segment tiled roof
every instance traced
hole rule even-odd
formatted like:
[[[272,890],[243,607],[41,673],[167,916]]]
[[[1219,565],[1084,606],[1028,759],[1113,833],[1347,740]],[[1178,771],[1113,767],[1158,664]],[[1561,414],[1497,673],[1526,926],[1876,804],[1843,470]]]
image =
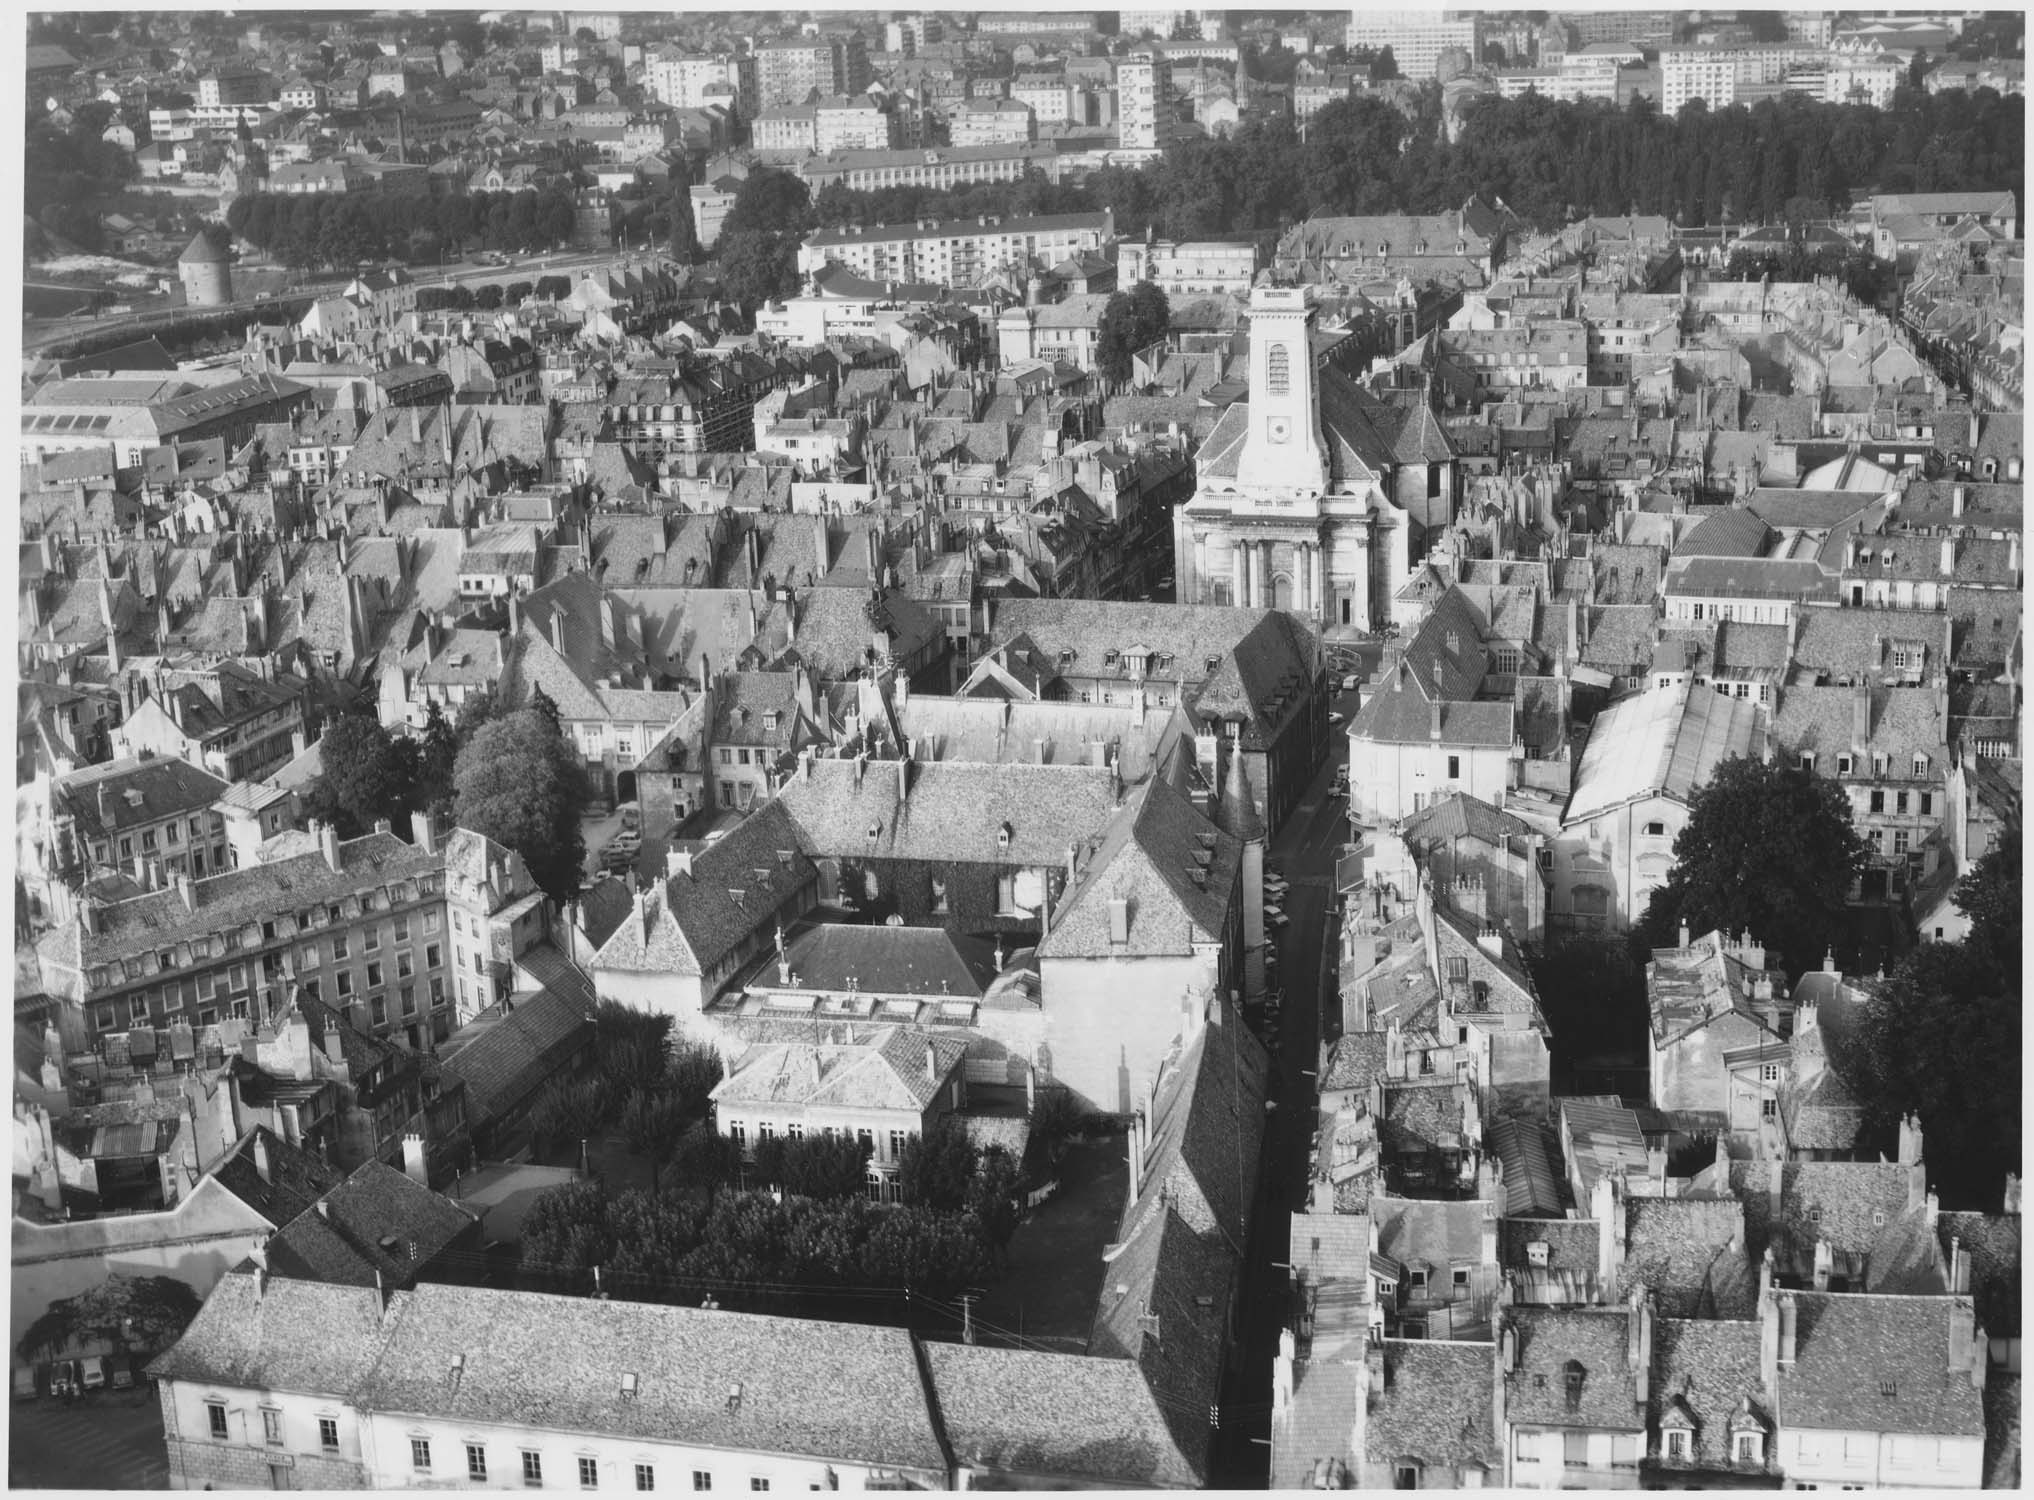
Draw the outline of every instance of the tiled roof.
[[[1498,1263],[1508,1271],[1523,1272],[1531,1267],[1528,1245],[1539,1243],[1547,1245],[1546,1270],[1594,1279],[1600,1267],[1600,1225],[1593,1219],[1543,1218],[1514,1217],[1507,1215],[1499,1224]]]
[[[1674,687],[1650,690],[1616,701],[1596,717],[1563,823],[1570,826],[1638,797],[1661,793],[1687,800],[1700,788],[1723,760],[1752,751],[1758,705],[1705,690],[1695,691],[1686,683]]]
[[[979,999],[995,980],[997,971],[990,943],[941,928],[868,926],[824,922],[793,934],[782,957],[800,986],[818,992],[854,990],[873,995],[908,995],[934,998]],[[774,966],[758,976],[756,983],[767,986],[778,982]]]
[[[1386,1034],[1381,1031],[1349,1031],[1339,1036],[1330,1045],[1328,1059],[1320,1077],[1319,1092],[1324,1093],[1351,1091],[1367,1099],[1370,1084],[1384,1072],[1387,1051]]]
[[[591,1020],[580,1000],[545,990],[513,997],[462,1026],[439,1050],[444,1074],[466,1084],[469,1120],[478,1126],[508,1113],[565,1066],[591,1041]]]
[[[1753,558],[1763,556],[1772,539],[1772,534],[1766,523],[1753,510],[1726,506],[1706,516],[1691,529],[1675,549],[1674,557]]]
[[[912,765],[908,792],[899,803],[898,762],[819,759],[786,783],[773,805],[782,808],[801,836],[796,842],[814,857],[912,859],[1019,867],[1064,867],[1069,845],[1107,827],[1117,808],[1117,788],[1108,769],[1085,766],[987,765],[951,762]]]
[[[1753,1418],[1770,1431],[1773,1416],[1761,1379],[1761,1324],[1755,1317],[1747,1320],[1686,1319],[1666,1314],[1654,1319],[1652,1376],[1648,1392],[1648,1424],[1656,1431],[1664,1419],[1694,1426],[1690,1457],[1693,1464],[1728,1468],[1735,1462],[1729,1426],[1749,1399]]]
[[[1406,1267],[1426,1266],[1436,1271],[1482,1264],[1483,1232],[1488,1205],[1476,1200],[1446,1201],[1372,1197],[1368,1215],[1376,1227],[1378,1252]]]
[[[1628,1363],[1628,1309],[1555,1309],[1529,1306],[1506,1309],[1503,1320],[1517,1335],[1515,1367],[1504,1379],[1506,1420],[1515,1425],[1605,1429],[1630,1432],[1643,1430],[1647,1414],[1637,1398],[1636,1373]]]
[[[1492,1392],[1496,1349],[1491,1343],[1387,1339],[1382,1342],[1384,1390],[1372,1400],[1365,1431],[1366,1459],[1372,1464],[1391,1465],[1407,1458],[1433,1468],[1497,1470],[1501,1465],[1501,1442],[1494,1428]]]
[[[382,1299],[373,1287],[331,1285],[262,1273],[244,1263],[221,1278],[178,1343],[149,1365],[153,1378],[243,1390],[292,1392],[327,1397],[353,1392],[374,1363],[383,1343]]]
[[[1991,1338],[2018,1338],[2021,1334],[2021,1217],[2019,1213],[1991,1214],[1963,1211],[1943,1211],[1938,1217],[1936,1230],[1944,1259],[1949,1258],[1952,1242],[1970,1257],[1969,1284],[1979,1321]]]
[[[1778,1417],[1784,1427],[1858,1432],[1981,1436],[1984,1428],[1980,1389],[1968,1371],[1951,1370],[1952,1298],[1796,1292],[1796,1359],[1779,1372]]]
[[[1508,839],[1531,837],[1533,830],[1524,821],[1473,796],[1459,793],[1435,800],[1426,808],[1411,815],[1401,823],[1401,835],[1409,842],[1440,843],[1468,837],[1496,847],[1504,847]]]
[[[1195,1488],[1201,1480],[1195,1468],[1182,1457],[1141,1369],[1133,1361],[928,1341],[921,1346],[940,1420],[957,1464],[1003,1473],[1074,1479],[1098,1488],[1162,1487]]]
[[[944,1474],[946,1465],[908,1332],[897,1329],[525,1292],[426,1284],[391,1298],[388,1334],[379,1357],[356,1387],[356,1401],[374,1411],[434,1417],[452,1424],[493,1424],[684,1444],[727,1451],[795,1455]],[[623,1375],[635,1375],[635,1395],[623,1398]],[[454,1354],[464,1358],[456,1380],[446,1374]]]
[[[1870,687],[1869,735],[1862,748],[1853,744],[1858,698],[1868,690],[1861,686],[1791,686],[1780,690],[1773,720],[1773,741],[1790,759],[1813,752],[1825,776],[1834,773],[1836,755],[1861,748],[1865,755],[1888,754],[1892,776],[1911,777],[1913,756],[1924,755],[1937,770],[1947,763],[1948,725],[1942,721],[1942,700],[1934,689],[1921,687]]]
[[[1744,1318],[1756,1312],[1756,1283],[1746,1248],[1742,1206],[1733,1199],[1677,1198],[1629,1198],[1624,1203],[1627,1236],[1622,1285],[1642,1285],[1653,1291],[1660,1314],[1670,1317]]]
[[[727,1077],[712,1090],[715,1103],[792,1103],[806,1107],[920,1113],[930,1104],[966,1054],[966,1040],[892,1027],[851,1045],[789,1043],[755,1046],[734,1063]]]

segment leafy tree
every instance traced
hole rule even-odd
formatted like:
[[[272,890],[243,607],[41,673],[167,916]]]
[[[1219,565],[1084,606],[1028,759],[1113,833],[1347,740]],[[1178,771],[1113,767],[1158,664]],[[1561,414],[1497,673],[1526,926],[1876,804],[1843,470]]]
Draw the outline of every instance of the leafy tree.
[[[502,707],[496,684],[490,682],[468,696],[461,705],[453,726],[455,742],[458,750],[463,751],[480,729],[500,714]]]
[[[2015,828],[1960,878],[1952,899],[1972,924],[1966,944],[2010,979],[2019,975],[2022,902],[2022,847]]]
[[[1374,83],[1397,79],[1401,76],[1392,48],[1388,45],[1384,45],[1370,65],[1370,81]]]
[[[386,818],[395,821],[405,818],[413,804],[416,776],[414,749],[407,740],[399,742],[369,713],[347,713],[330,721],[320,741],[322,772],[306,799],[311,812],[335,823],[342,837],[356,837],[370,830],[376,820]]]
[[[898,1163],[898,1180],[905,1202],[947,1212],[958,1212],[967,1206],[980,1155],[962,1123],[949,1117],[940,1121],[930,1131],[907,1140]]]
[[[1001,1146],[991,1146],[980,1153],[978,1169],[969,1191],[966,1212],[977,1220],[991,1245],[1000,1249],[1014,1232],[1020,1217],[1019,1197],[1022,1175],[1019,1163]]]
[[[781,1148],[776,1157],[772,1179],[789,1194],[818,1199],[861,1198],[866,1188],[869,1149],[853,1138],[823,1137],[768,1142]]]
[[[763,303],[795,292],[799,284],[797,265],[798,240],[794,235],[748,230],[722,230],[716,252],[723,294],[750,314]]]
[[[775,169],[754,171],[743,183],[723,222],[722,238],[738,233],[757,232],[775,235],[799,235],[811,227],[811,199],[808,185],[795,174]]]
[[[1710,931],[1751,932],[1795,974],[1819,967],[1825,954],[1846,936],[1849,890],[1866,863],[1866,849],[1852,824],[1849,803],[1838,785],[1796,765],[1738,756],[1721,764],[1691,802],[1688,819],[1673,848],[1674,864],[1666,882],[1655,890],[1634,935],[1645,951],[1674,945],[1682,922],[1695,934]]]
[[[561,713],[556,703],[540,684],[533,688],[529,708],[540,716],[550,727],[553,733],[562,737],[564,733]]]
[[[437,700],[432,699],[427,707],[425,724],[417,754],[416,781],[413,800],[428,814],[435,817],[442,810],[447,810],[454,795],[454,773],[458,748],[456,733]]]
[[[105,1342],[140,1353],[164,1349],[180,1337],[203,1305],[201,1297],[186,1283],[169,1276],[136,1277],[115,1273],[82,1293],[56,1301],[27,1327],[15,1348],[24,1361],[41,1356],[63,1357],[67,1352]]]
[[[587,800],[587,786],[577,753],[538,712],[525,708],[483,725],[461,751],[454,770],[459,825],[483,834],[521,854],[537,884],[561,905],[578,894],[585,859],[581,819]]]
[[[535,1198],[521,1224],[521,1264],[528,1269],[555,1273],[570,1270],[582,1270],[607,1263],[615,1253],[615,1240],[608,1224],[606,1193],[597,1183],[575,1181],[547,1191]]]
[[[1931,1178],[1950,1206],[1994,1207],[2005,1172],[2020,1170],[2021,1000],[2017,952],[2010,964],[1999,964],[1987,944],[1926,942],[1905,955],[1867,1004],[1859,1027],[1863,1073],[1880,1130],[1910,1110],[1922,1123]],[[2017,911],[2011,923],[2017,948]]]
[[[876,1283],[911,1288],[914,1292],[945,1298],[967,1287],[985,1283],[994,1273],[993,1258],[979,1223],[970,1215],[940,1212],[908,1203],[876,1217],[868,1237],[863,1270]]]
[[[689,1126],[672,1146],[668,1162],[660,1175],[672,1190],[689,1189],[710,1200],[723,1188],[739,1181],[741,1168],[741,1151],[732,1141],[718,1133],[709,1122],[700,1121]]]

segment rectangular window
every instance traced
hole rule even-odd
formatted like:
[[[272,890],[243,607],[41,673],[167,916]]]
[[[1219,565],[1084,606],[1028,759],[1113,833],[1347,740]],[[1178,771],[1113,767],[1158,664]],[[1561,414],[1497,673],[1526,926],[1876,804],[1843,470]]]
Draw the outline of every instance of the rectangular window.
[[[387,1017],[386,996],[377,994],[371,997],[371,1014],[373,1024],[378,1026],[386,1023]]]
[[[346,935],[337,935],[332,940],[332,954],[335,962],[344,961],[348,956],[348,945]]]
[[[398,952],[398,978],[409,978],[414,972],[414,963],[413,956],[408,950]]]
[[[541,1457],[540,1453],[530,1450],[521,1450],[521,1467],[523,1480],[525,1487],[541,1487],[543,1481]]]
[[[435,933],[440,929],[440,914],[435,910],[428,910],[424,915],[423,931],[428,935]]]
[[[437,944],[427,945],[426,954],[426,964],[428,968],[439,968],[442,963],[442,953],[441,946]]]
[[[485,1445],[468,1443],[465,1448],[469,1480],[476,1481],[485,1481],[488,1476]]]
[[[399,943],[410,941],[410,920],[407,914],[394,917],[394,940]]]
[[[365,930],[363,937],[363,947],[365,952],[374,952],[379,950],[381,938],[379,928],[371,927]]]
[[[282,1446],[284,1441],[283,1434],[283,1415],[279,1408],[263,1407],[261,1411],[264,1440],[269,1446]]]
[[[379,961],[368,963],[366,971],[367,985],[372,989],[378,989],[382,987],[383,981],[383,966]]]
[[[577,1470],[580,1489],[598,1489],[598,1464],[596,1459],[582,1456],[577,1459]]]
[[[1909,810],[1910,794],[1904,790],[1895,793],[1895,814],[1906,814]]]
[[[695,1492],[701,1492],[710,1491],[713,1486],[712,1474],[708,1471],[695,1470],[691,1472],[692,1487]]]
[[[1932,814],[1932,793],[1923,792],[1918,795],[1918,810],[1921,815],[1927,816]]]
[[[1869,811],[1874,814],[1882,814],[1885,810],[1885,795],[1882,790],[1874,789],[1869,794]]]
[[[318,1422],[320,1445],[325,1451],[336,1451],[339,1446],[338,1424],[335,1418],[319,1417]]]
[[[655,1490],[655,1471],[653,1465],[639,1463],[634,1465],[635,1487],[638,1492],[649,1492]]]
[[[428,1439],[414,1438],[410,1441],[413,1471],[428,1472],[432,1468],[430,1443]]]
[[[771,1487],[771,1482],[768,1478],[751,1476],[749,1489],[753,1492],[768,1492]]]
[[[1563,1451],[1563,1463],[1567,1466],[1588,1466],[1588,1433],[1579,1431],[1564,1431],[1562,1435]]]
[[[208,1402],[206,1408],[209,1434],[212,1438],[222,1440],[228,1437],[227,1411],[224,1403]]]

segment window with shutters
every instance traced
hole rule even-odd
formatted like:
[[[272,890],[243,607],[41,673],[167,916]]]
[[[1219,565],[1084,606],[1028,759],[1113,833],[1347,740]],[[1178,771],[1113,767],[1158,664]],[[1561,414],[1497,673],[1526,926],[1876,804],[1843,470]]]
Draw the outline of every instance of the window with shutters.
[[[1270,348],[1267,357],[1267,391],[1269,395],[1280,396],[1288,394],[1290,387],[1290,356],[1288,348],[1281,343]]]

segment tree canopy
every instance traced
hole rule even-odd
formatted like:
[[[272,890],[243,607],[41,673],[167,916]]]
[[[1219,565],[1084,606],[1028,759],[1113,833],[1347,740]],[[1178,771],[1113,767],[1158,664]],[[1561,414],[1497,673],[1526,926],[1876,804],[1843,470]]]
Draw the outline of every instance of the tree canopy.
[[[1860,1025],[1866,1093],[1882,1131],[1897,1117],[1913,1112],[1922,1123],[1930,1179],[1946,1206],[1997,1210],[2004,1175],[2021,1169],[2021,1056],[2022,1036],[2017,871],[2012,878],[2013,905],[1988,908],[1982,935],[1977,929],[1962,943],[1926,942],[1905,955],[1889,976],[1875,986]],[[1990,897],[1967,879],[1957,897],[1983,903]],[[1963,909],[1977,922],[1977,905]]]
[[[1673,845],[1674,864],[1666,882],[1655,890],[1634,935],[1641,964],[1653,948],[1674,946],[1682,922],[1695,934],[1716,930],[1753,935],[1795,975],[1819,967],[1827,951],[1843,942],[1848,930],[1848,891],[1866,863],[1866,847],[1854,828],[1847,799],[1838,784],[1798,766],[1738,756],[1722,763],[1691,801],[1687,822]]]
[[[1096,352],[1098,367],[1105,377],[1120,384],[1130,380],[1134,355],[1165,336],[1170,322],[1169,301],[1161,288],[1147,280],[1127,292],[1113,293],[1105,307],[1099,327]]]
[[[485,723],[459,753],[455,769],[458,823],[520,853],[539,887],[561,904],[576,897],[581,886],[585,854],[581,819],[589,793],[576,750],[541,713],[526,707]]]
[[[154,1351],[168,1347],[180,1336],[202,1306],[202,1300],[190,1286],[174,1277],[112,1274],[87,1291],[56,1301],[24,1331],[15,1349],[23,1358],[58,1357],[92,1344],[109,1343],[133,1351]]]
[[[307,811],[334,824],[344,839],[368,833],[379,818],[400,824],[419,806],[417,795],[422,783],[419,742],[391,734],[371,712],[340,714],[327,723],[320,741],[321,773],[307,795]]]

